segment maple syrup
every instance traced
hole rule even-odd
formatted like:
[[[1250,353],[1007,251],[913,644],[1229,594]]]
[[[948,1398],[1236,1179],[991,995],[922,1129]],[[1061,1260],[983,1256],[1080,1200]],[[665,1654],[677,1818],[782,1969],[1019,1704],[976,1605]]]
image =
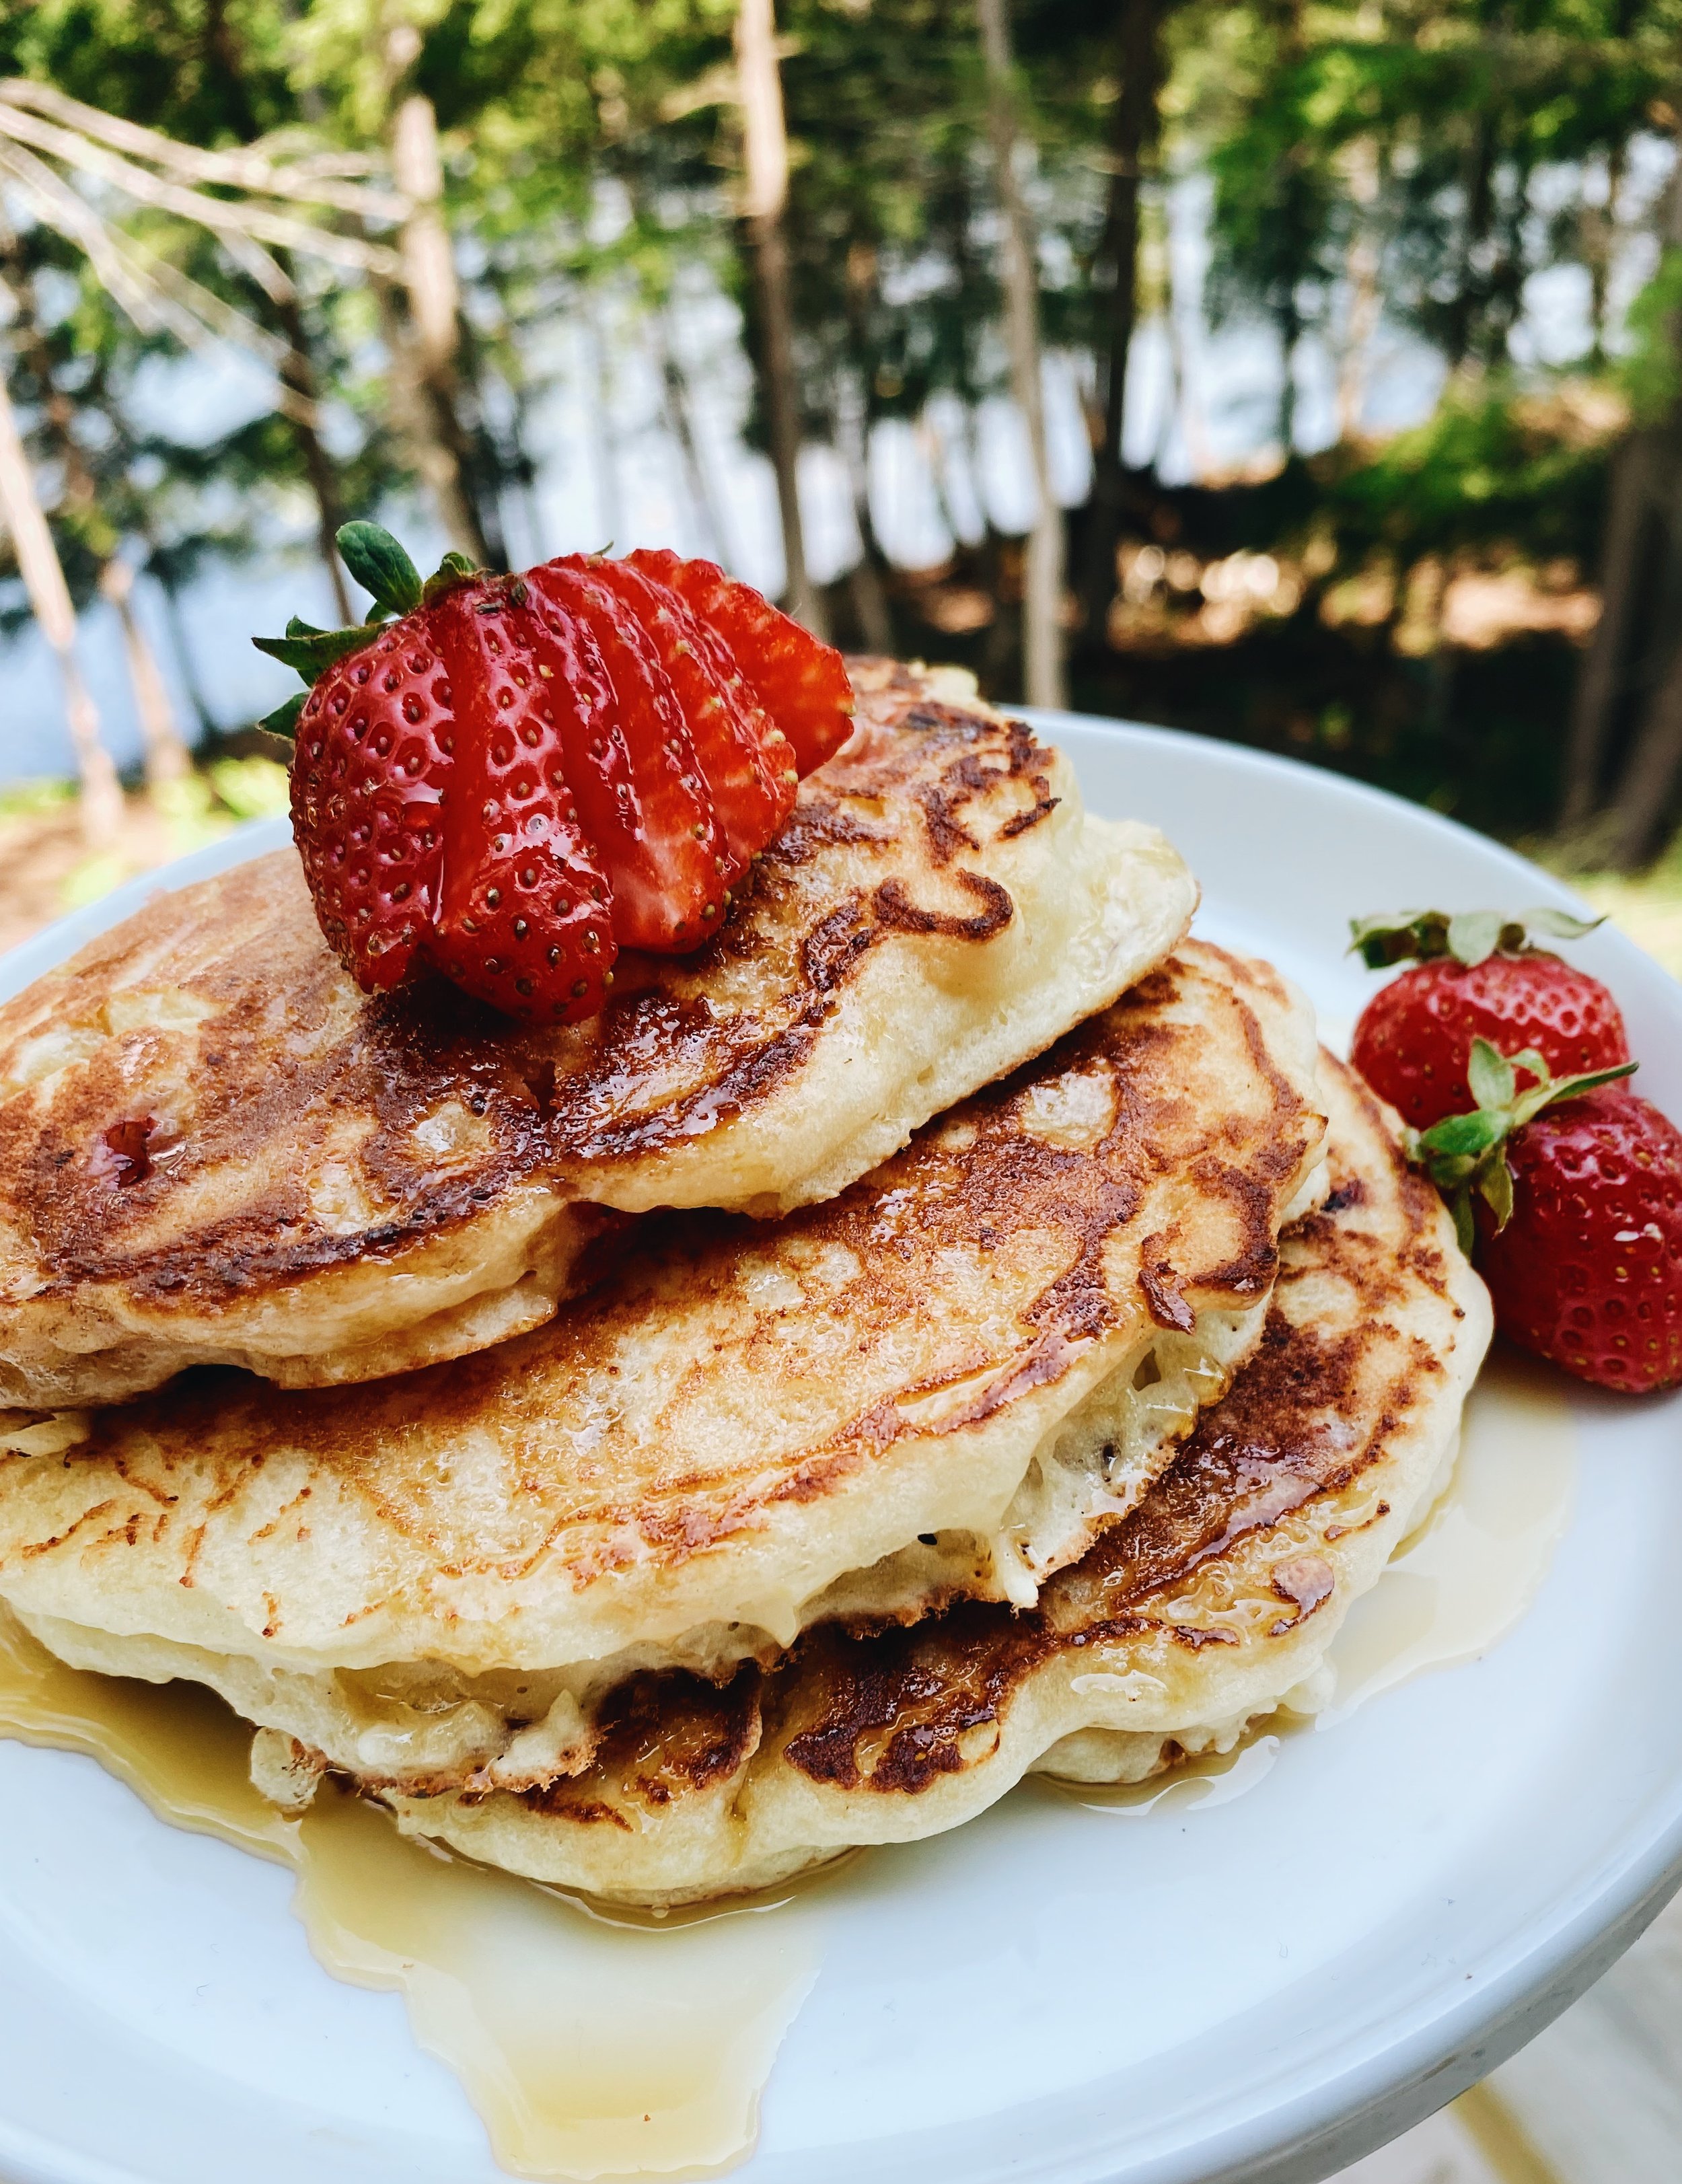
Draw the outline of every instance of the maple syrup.
[[[400,1836],[385,1815],[329,1786],[300,1818],[281,1814],[252,1788],[248,1772],[250,1731],[212,1695],[187,1682],[159,1686],[75,1671],[59,1663],[0,1610],[0,1735],[92,1755],[133,1788],[161,1819],[292,1866],[298,1877],[293,1907],[318,1960],[340,1979],[403,1992],[417,2042],[454,2071],[485,2124],[497,2162],[512,2174],[541,2180],[716,2175],[752,2150],[760,2096],[780,2042],[817,1972],[816,1937],[810,1921],[762,1915],[790,1892],[661,1922],[620,1918]]]
[[[1282,1709],[1262,1720],[1228,1752],[1190,1758],[1137,1784],[1106,1786],[1036,1775],[1032,1783],[1089,1808],[1141,1817],[1165,1808],[1223,1804],[1255,1787],[1270,1772],[1285,1739],[1334,1727],[1368,1701],[1422,1674],[1484,1655],[1518,1622],[1541,1586],[1570,1515],[1575,1481],[1577,1440],[1570,1407],[1554,1373],[1516,1353],[1500,1348],[1489,1359],[1465,1408],[1458,1457],[1444,1491],[1396,1550],[1376,1585],[1353,1605],[1325,1658],[1333,1684],[1328,1701],[1312,1716]]]
[[[1556,1373],[1500,1347],[1489,1359],[1465,1408],[1459,1457],[1447,1489],[1395,1554],[1378,1585],[1354,1605],[1327,1656],[1336,1680],[1330,1702],[1316,1717],[1316,1728],[1331,1728],[1370,1699],[1421,1674],[1484,1655],[1516,1624],[1537,1595],[1569,1518],[1575,1485],[1577,1440],[1572,1413]]]

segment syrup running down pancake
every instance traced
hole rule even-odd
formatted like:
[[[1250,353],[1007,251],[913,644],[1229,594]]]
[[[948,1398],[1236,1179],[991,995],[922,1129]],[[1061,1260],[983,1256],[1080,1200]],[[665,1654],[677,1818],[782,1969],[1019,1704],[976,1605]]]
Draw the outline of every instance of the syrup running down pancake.
[[[193,1363],[239,1364],[292,1387],[365,1380],[484,1349],[541,1323],[593,1273],[590,1247],[630,1214],[657,1206],[716,1206],[767,1216],[833,1196],[895,1150],[929,1117],[1035,1056],[1160,962],[1186,931],[1196,890],[1184,865],[1155,830],[1086,818],[1067,760],[949,682],[866,662],[852,742],[802,786],[793,819],[758,864],[716,942],[691,958],[625,956],[604,1012],[564,1030],[517,1029],[443,983],[378,1000],[360,994],[322,942],[295,855],[281,853],[154,900],[0,1010],[0,1401],[25,1407],[110,1402],[153,1387]]]

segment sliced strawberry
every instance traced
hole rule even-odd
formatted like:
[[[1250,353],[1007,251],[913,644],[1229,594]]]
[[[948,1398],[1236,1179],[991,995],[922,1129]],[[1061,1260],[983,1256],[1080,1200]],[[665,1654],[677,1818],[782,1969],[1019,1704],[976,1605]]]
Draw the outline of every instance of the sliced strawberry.
[[[328,632],[292,619],[283,636],[255,640],[312,687],[270,716],[270,726],[298,733],[292,783],[294,831],[324,934],[365,990],[394,989],[422,959],[492,1004],[521,1017],[570,1020],[599,1007],[618,946],[679,953],[702,944],[721,926],[730,888],[788,818],[800,774],[844,741],[853,703],[840,657],[711,564],[646,553],[618,563],[573,555],[515,578],[487,578],[454,553],[425,582],[396,539],[361,521],[338,532],[340,551],[388,622]]]
[[[841,654],[816,638],[750,587],[731,578],[710,560],[682,559],[668,551],[640,549],[626,557],[632,566],[677,593],[697,618],[718,633],[766,710],[792,745],[798,770],[802,776],[818,767],[844,744],[849,733],[855,700]]]
[[[727,870],[719,877],[726,888],[735,886],[758,851],[780,830],[795,800],[799,783],[791,748],[758,702],[725,645],[694,616],[677,594],[627,561],[603,561],[594,573],[615,593],[654,645],[690,730],[701,770],[710,790],[727,847]]]
[[[694,948],[720,927],[729,868],[726,841],[682,708],[654,645],[590,560],[571,555],[534,568],[524,577],[543,625],[558,649],[558,680],[574,694],[575,705],[562,713],[563,744],[581,819],[612,889],[614,927],[621,945],[670,953]]]
[[[454,701],[459,754],[443,815],[442,883],[432,953],[448,978],[499,1009],[529,1020],[573,1021],[601,1008],[616,950],[608,882],[582,832],[566,774],[546,632],[518,579],[451,590],[429,610]]]
[[[331,666],[315,683],[299,714],[291,791],[294,833],[325,936],[365,990],[390,990],[407,974],[435,915],[442,857],[439,800],[450,766],[452,723],[447,675],[422,616],[407,616]]]

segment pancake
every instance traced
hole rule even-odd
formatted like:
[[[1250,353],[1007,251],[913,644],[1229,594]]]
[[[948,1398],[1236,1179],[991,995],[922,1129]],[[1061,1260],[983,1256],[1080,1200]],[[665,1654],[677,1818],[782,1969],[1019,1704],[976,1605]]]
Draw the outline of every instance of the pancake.
[[[1188,1754],[1230,1749],[1250,1726],[1281,1707],[1312,1713],[1326,1697],[1321,1663],[1344,1618],[1448,1480],[1463,1402],[1490,1336],[1490,1304],[1436,1194],[1401,1157],[1395,1117],[1328,1056],[1332,1195],[1288,1235],[1262,1345],[1142,1502],[1105,1529],[1082,1561],[1050,1580],[1032,1612],[966,1602],[906,1630],[816,1629],[769,1674],[749,1663],[721,1685],[677,1673],[632,1678],[599,1705],[596,1755],[586,1770],[519,1793],[470,1788],[419,1799],[362,1776],[393,1808],[403,1829],[532,1877],[618,1900],[666,1904],[768,1885],[850,1847],[926,1837],[974,1817],[1033,1769],[1089,1781],[1139,1781]],[[253,1752],[258,1782],[282,1800],[307,1794],[319,1758],[269,1734]]]
[[[1311,1011],[1269,968],[1190,943],[1122,1000],[1011,1078],[964,1103],[841,1197],[767,1226],[715,1215],[676,1217],[543,1329],[489,1352],[366,1387],[290,1394],[209,1374],[127,1407],[26,1427],[0,1460],[0,1595],[47,1646],[78,1667],[210,1683],[249,1718],[416,1787],[477,1778],[524,1784],[588,1762],[593,1700],[634,1669],[678,1665],[718,1676],[744,1658],[773,1661],[811,1620],[844,1613],[915,1617],[955,1595],[1033,1601],[1047,1573],[1082,1553],[1097,1524],[1130,1507],[1261,1333],[1282,1225],[1318,1195],[1323,1131]]]
[[[844,752],[802,784],[795,811],[708,949],[685,959],[621,955],[614,999],[587,1024],[543,1031],[497,1017],[441,982],[381,1000],[361,995],[327,950],[290,850],[154,900],[0,1010],[0,1403],[31,1407],[110,1402],[156,1386],[192,1363],[235,1363],[294,1387],[360,1381],[482,1349],[539,1323],[593,1273],[590,1248],[628,1212],[706,1205],[770,1215],[833,1195],[895,1150],[928,1117],[1037,1054],[1162,959],[1189,923],[1195,883],[1154,829],[1087,819],[1067,760],[983,705],[933,695],[951,683],[881,665],[861,671],[858,729]]]

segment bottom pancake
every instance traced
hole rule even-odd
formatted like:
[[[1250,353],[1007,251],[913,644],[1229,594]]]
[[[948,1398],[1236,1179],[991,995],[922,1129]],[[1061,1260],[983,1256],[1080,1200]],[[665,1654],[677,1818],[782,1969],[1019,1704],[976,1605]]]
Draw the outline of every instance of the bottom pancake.
[[[526,1791],[384,1797],[403,1829],[536,1879],[620,1901],[671,1904],[766,1886],[850,1847],[926,1837],[974,1817],[1032,1770],[1098,1780],[1139,1780],[1184,1753],[1225,1749],[1282,1702],[1312,1712],[1317,1672],[1336,1630],[1447,1477],[1465,1399],[1490,1338],[1490,1306],[1434,1191],[1404,1162],[1392,1117],[1343,1066],[1326,1061],[1333,1193],[1283,1241],[1281,1268],[1261,1347],[1144,1501],[1044,1588],[1032,1612],[973,1601],[907,1628],[813,1630],[769,1673],[750,1663],[718,1686],[678,1671],[629,1680],[604,1703],[597,1753],[588,1770]],[[259,1786],[289,1802],[309,1793],[320,1763],[289,1739],[265,1731],[253,1753]]]

